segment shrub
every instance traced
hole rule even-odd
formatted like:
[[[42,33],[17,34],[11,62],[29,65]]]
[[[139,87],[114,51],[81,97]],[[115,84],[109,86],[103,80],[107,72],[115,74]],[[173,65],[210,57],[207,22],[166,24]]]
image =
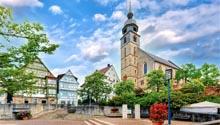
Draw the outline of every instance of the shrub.
[[[31,119],[32,117],[32,116],[31,112],[27,111],[25,111],[21,112],[16,113],[16,116],[15,114],[16,119],[20,120]]]
[[[204,101],[208,101],[216,103],[220,103],[220,96],[205,96],[201,99]]]
[[[168,112],[167,105],[162,103],[155,103],[157,104],[153,104],[150,108],[150,120],[152,120],[154,122],[164,122],[164,120],[166,120],[168,116]]]
[[[75,113],[76,112],[76,108],[75,107],[71,107],[69,108],[68,109],[68,113]]]
[[[197,79],[195,79],[190,82],[184,85],[182,89],[180,90],[184,93],[195,93],[200,94],[204,92],[205,87],[201,81]]]

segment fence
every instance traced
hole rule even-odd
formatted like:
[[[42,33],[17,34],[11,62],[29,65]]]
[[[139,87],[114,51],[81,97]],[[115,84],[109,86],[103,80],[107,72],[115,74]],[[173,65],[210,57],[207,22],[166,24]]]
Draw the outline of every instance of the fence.
[[[33,114],[31,115],[34,116],[45,111],[53,110],[57,108],[57,106],[56,105],[52,105],[44,104],[46,105],[40,104],[0,104],[0,119],[15,119],[15,113],[18,112],[25,111],[29,111]]]

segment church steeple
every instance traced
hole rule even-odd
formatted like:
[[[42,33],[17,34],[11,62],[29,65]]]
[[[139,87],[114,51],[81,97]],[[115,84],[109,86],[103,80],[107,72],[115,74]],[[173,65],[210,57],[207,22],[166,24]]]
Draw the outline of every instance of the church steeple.
[[[131,0],[129,2],[129,10],[127,15],[128,19],[132,19],[133,15],[131,8]]]
[[[131,7],[131,0],[129,1],[129,5],[127,17],[128,19],[126,21],[122,30],[122,33],[125,34],[131,31],[137,33],[138,31],[138,27],[136,23],[135,19],[133,19],[133,15],[134,17]]]

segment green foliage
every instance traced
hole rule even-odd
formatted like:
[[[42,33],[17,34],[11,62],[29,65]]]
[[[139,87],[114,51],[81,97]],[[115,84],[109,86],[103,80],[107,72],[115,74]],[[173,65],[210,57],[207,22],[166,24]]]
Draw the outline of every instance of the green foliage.
[[[186,82],[189,82],[190,80],[200,78],[201,75],[198,69],[196,69],[195,65],[190,63],[191,64],[186,64],[181,66],[181,69],[177,70],[176,75],[176,80],[179,81],[182,79]]]
[[[150,93],[149,93],[143,96],[137,98],[136,103],[140,104],[142,107],[148,107],[155,103],[162,102],[165,96],[162,96],[165,94],[162,94],[162,92],[157,93],[159,92],[152,92]]]
[[[220,77],[220,72],[217,66],[213,64],[209,64],[205,63],[205,65],[204,63],[200,69],[201,75],[201,81],[204,85],[209,86],[217,85],[218,83],[217,78]]]
[[[185,105],[186,105],[199,102],[201,101],[201,96],[197,94],[193,93],[185,93],[185,94],[179,91],[177,92],[172,92],[171,95],[171,107],[174,109],[178,109]]]
[[[136,101],[136,95],[133,93],[123,93],[123,94],[119,96],[115,96],[111,99],[108,101],[108,105],[115,106],[121,106],[123,104],[128,104],[129,107],[135,106],[134,105]]]
[[[205,96],[201,99],[204,101],[207,101],[215,103],[219,103],[220,105],[220,96],[216,96],[212,95],[214,96]]]
[[[116,96],[109,100],[109,105],[113,105],[118,106],[124,104],[128,104],[128,106],[133,106],[136,100],[136,98],[134,84],[131,80],[125,80],[127,81],[122,81],[118,83],[116,83],[114,87],[114,91],[116,95]]]
[[[125,93],[134,93],[135,91],[134,87],[134,83],[130,80],[125,80],[127,81],[122,81],[118,83],[117,82],[114,86],[114,91],[116,95],[120,96],[124,94]]]
[[[0,36],[5,40],[0,42],[0,61],[1,59],[0,66],[0,86],[3,87],[0,92],[7,93],[11,95],[12,95],[17,92],[21,91],[26,92],[31,92],[34,88],[34,83],[35,83],[34,79],[33,74],[29,73],[27,73],[24,69],[26,65],[34,61],[39,54],[42,53],[52,54],[52,52],[59,46],[55,44],[51,44],[46,35],[44,32],[43,26],[37,23],[35,23],[25,22],[20,24],[16,23],[14,23],[12,16],[12,11],[9,9],[4,7],[0,7]],[[13,43],[15,41],[24,41],[20,44],[15,46]]]
[[[164,77],[165,79],[165,75],[162,70],[155,70],[151,71],[151,72],[147,74],[148,87],[152,90],[155,91],[156,89],[156,92],[159,92],[162,87],[164,87],[165,82]]]
[[[106,78],[103,74],[98,71],[94,72],[94,73],[90,75],[85,78],[85,82],[82,86],[80,90],[78,92],[81,97],[85,100],[88,99],[94,99],[98,104],[101,101],[106,99],[108,94],[110,94],[112,90],[111,86],[107,83],[105,82],[105,78]]]
[[[195,79],[190,82],[184,85],[182,89],[180,90],[184,93],[193,93],[202,94],[204,92],[205,86],[204,86],[202,82],[201,84],[201,81],[199,79]]]

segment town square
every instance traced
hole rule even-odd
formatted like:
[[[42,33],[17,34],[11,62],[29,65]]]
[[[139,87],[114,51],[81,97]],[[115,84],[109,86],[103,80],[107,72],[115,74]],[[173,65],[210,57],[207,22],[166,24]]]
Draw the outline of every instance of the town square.
[[[0,125],[220,125],[220,0],[214,0],[55,0],[0,0],[0,121]]]

